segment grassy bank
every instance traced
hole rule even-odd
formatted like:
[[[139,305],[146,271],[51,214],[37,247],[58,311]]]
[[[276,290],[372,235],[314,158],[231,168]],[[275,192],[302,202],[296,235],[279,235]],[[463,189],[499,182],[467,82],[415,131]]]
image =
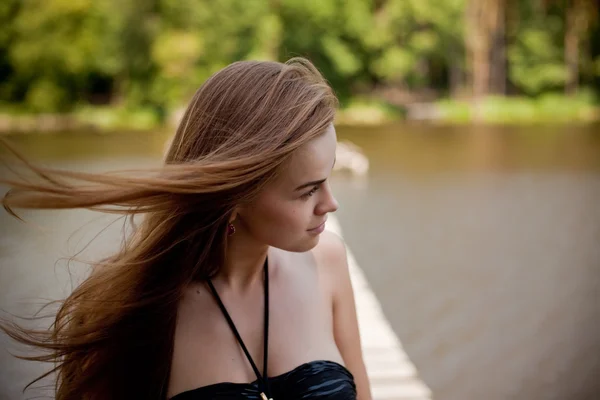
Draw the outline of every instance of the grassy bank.
[[[152,130],[175,125],[177,120],[177,116],[182,114],[182,109],[175,110],[167,115],[162,115],[152,108],[130,108],[86,106],[75,109],[71,113],[56,114],[45,114],[33,113],[13,107],[0,107],[0,133],[19,133],[40,132],[44,133],[79,130],[90,130],[95,132],[112,131]],[[345,125],[377,125],[402,119],[402,110],[378,101],[360,99],[351,101],[341,107],[336,117],[336,124]]]
[[[498,97],[490,96],[476,103],[452,100],[441,100],[435,103],[437,119],[445,122],[462,123],[480,122],[487,123],[531,124],[550,123],[590,122],[600,120],[600,108],[596,100],[592,96],[583,94],[575,97],[568,97],[556,94],[548,94],[535,98],[511,97]]]
[[[425,104],[413,104],[404,108],[393,106],[381,100],[364,98],[356,98],[342,103],[336,117],[336,124],[354,126],[368,126],[379,125],[405,119],[413,119],[464,124],[476,122],[485,123],[531,124],[588,122],[600,120],[600,107],[596,99],[588,95],[582,95],[572,98],[561,95],[548,94],[535,98],[509,97],[488,97],[476,103],[447,99]],[[104,106],[81,106],[69,113],[59,114],[45,114],[33,113],[10,105],[0,107],[0,133],[56,132],[81,130],[98,132],[131,131],[159,129],[176,124],[177,116],[182,114],[182,109],[162,114],[158,110],[151,108],[132,108]]]
[[[96,132],[124,130],[145,130],[154,129],[162,126],[162,118],[155,110],[148,108],[133,108],[98,106],[85,106],[79,107],[68,113],[35,113],[13,106],[1,106],[0,111],[0,133],[23,133],[36,132],[45,133],[80,130],[88,130]]]
[[[378,125],[404,119],[406,115],[405,109],[394,106],[381,100],[365,98],[356,98],[342,103],[336,115],[336,124],[345,125]]]

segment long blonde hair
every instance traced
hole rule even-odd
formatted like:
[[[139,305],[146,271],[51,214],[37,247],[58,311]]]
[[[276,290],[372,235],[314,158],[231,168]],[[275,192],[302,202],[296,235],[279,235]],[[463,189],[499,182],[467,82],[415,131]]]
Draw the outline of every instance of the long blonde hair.
[[[34,383],[48,374],[56,373],[55,396],[57,400],[88,399],[165,399],[170,370],[177,306],[185,287],[191,283],[214,275],[223,262],[227,241],[227,222],[235,206],[252,200],[266,183],[275,177],[295,149],[324,132],[333,120],[337,101],[331,89],[313,65],[305,59],[295,58],[285,63],[248,61],[234,63],[210,77],[193,96],[167,152],[164,165],[158,169],[133,172],[96,174],[36,167],[11,149],[37,178],[34,182],[23,179],[0,179],[11,188],[2,200],[6,210],[14,215],[14,208],[56,209],[83,208],[122,214],[126,217],[143,214],[142,221],[133,234],[127,236],[117,254],[94,263],[94,272],[61,303],[53,323],[48,330],[28,330],[4,318],[0,326],[13,339],[44,351],[41,355],[21,358],[55,363],[53,369],[30,383]]]

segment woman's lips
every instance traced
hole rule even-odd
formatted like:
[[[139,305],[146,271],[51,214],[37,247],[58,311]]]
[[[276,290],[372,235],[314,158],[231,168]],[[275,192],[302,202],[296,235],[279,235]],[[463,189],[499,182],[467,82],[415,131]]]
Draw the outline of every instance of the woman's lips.
[[[325,221],[318,226],[314,228],[308,230],[309,232],[314,233],[320,233],[324,231],[326,221]]]

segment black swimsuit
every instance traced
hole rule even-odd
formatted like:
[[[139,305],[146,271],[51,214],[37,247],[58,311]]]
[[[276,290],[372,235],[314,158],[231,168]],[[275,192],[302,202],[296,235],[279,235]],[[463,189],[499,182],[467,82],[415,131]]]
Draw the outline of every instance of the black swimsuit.
[[[241,338],[232,320],[211,281],[207,282],[224,315],[257,376],[257,380],[251,383],[235,383],[225,382],[213,384],[190,390],[175,395],[171,400],[226,399],[286,400],[307,399],[356,400],[355,384],[351,373],[342,365],[332,361],[322,360],[312,361],[301,365],[286,373],[272,377],[268,377],[267,370],[268,348],[269,305],[268,264],[266,259],[264,268],[265,280],[264,349],[263,374],[260,373]]]

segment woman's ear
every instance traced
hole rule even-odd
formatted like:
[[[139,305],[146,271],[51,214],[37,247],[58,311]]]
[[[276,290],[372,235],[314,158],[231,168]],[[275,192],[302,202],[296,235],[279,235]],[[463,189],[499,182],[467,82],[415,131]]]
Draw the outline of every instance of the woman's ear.
[[[238,212],[236,207],[232,213],[231,212],[231,216],[229,218],[228,223],[232,223],[237,217]]]

